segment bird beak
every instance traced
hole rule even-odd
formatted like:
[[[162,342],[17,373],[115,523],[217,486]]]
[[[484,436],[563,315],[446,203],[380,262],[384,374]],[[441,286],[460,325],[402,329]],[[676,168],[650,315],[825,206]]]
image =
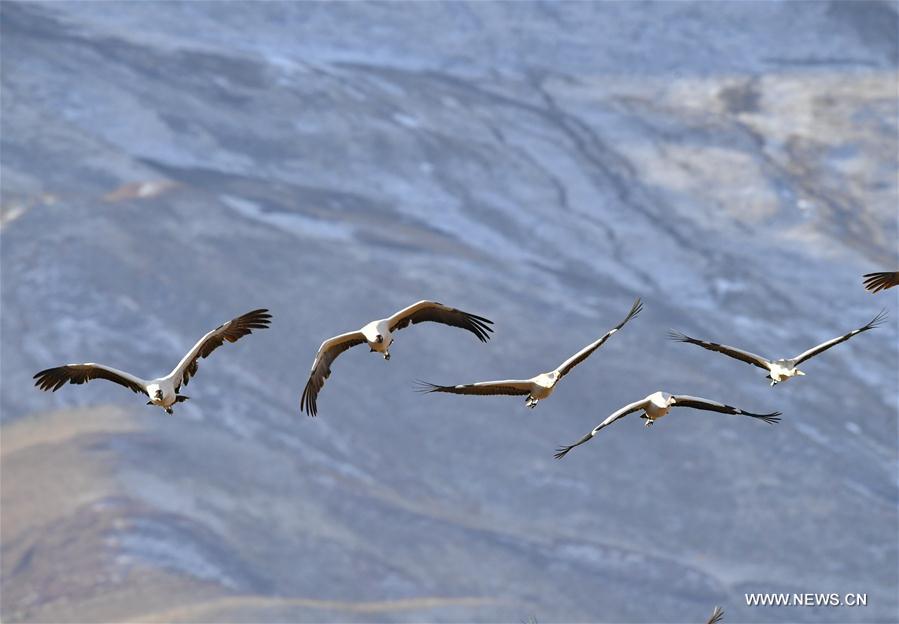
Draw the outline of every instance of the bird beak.
[[[805,376],[805,373],[801,371],[797,371],[797,375],[801,376]]]

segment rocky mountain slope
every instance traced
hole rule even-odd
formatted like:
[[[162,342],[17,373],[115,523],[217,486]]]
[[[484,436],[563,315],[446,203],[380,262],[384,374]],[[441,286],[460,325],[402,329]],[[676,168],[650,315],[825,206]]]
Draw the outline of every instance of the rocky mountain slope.
[[[887,622],[897,613],[897,408],[899,362],[896,293],[864,293],[860,274],[897,267],[897,6],[878,2],[512,4],[22,3],[0,3],[2,147],[2,617],[4,621],[526,621],[699,622],[720,603],[734,622]],[[273,310],[273,326],[205,359],[187,402],[171,417],[102,381],[45,395],[30,387],[34,371],[68,361],[100,361],[148,376],[167,371],[194,340],[220,321],[262,305]],[[450,328],[420,325],[403,331],[388,363],[361,350],[342,355],[320,398],[318,419],[299,414],[299,396],[319,342],[421,298],[434,298],[495,320],[495,337],[487,346]],[[647,308],[531,412],[517,399],[417,395],[412,380],[452,383],[530,375],[552,367],[618,322],[638,295]],[[575,440],[618,407],[658,389],[706,396],[756,411],[783,410],[779,426],[682,409],[649,430],[627,419],[557,463],[553,448]],[[783,358],[865,323],[885,306],[891,321],[807,363],[807,377],[770,389],[759,370],[665,338],[668,327]],[[867,592],[866,608],[748,608],[744,592]]]

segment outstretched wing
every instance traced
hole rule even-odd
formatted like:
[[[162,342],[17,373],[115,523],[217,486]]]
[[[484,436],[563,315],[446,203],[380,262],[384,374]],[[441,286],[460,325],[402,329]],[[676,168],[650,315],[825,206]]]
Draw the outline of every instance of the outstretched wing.
[[[885,320],[887,313],[885,308],[867,324],[857,329],[853,330],[842,336],[835,338],[810,349],[799,355],[793,358],[794,364],[796,367],[802,362],[821,353],[834,346],[849,339],[857,334],[874,328],[882,324]]]
[[[708,620],[707,620],[706,624],[718,624],[722,621],[724,614],[724,610],[716,605],[712,614]]]
[[[637,298],[627,316],[617,325],[598,340],[585,347],[567,360],[556,369],[559,374],[559,379],[566,375],[570,370],[590,356],[593,352],[604,344],[606,340],[619,330],[631,319],[639,313],[642,309],[641,299]]]
[[[333,337],[323,342],[318,351],[312,366],[309,378],[302,394],[300,407],[313,417],[317,415],[317,396],[331,372],[330,367],[333,361],[342,353],[352,347],[366,342],[364,334],[358,330]]]
[[[468,330],[477,336],[480,341],[485,342],[490,338],[489,333],[493,331],[491,327],[492,321],[483,317],[478,316],[432,301],[422,300],[396,313],[389,318],[389,327],[391,332],[407,327],[410,323],[415,324],[428,321],[435,322]]]
[[[428,393],[439,392],[466,395],[529,395],[532,387],[530,380],[504,380],[498,381],[479,382],[472,384],[449,386],[442,386],[422,381],[418,382],[420,391]]]
[[[147,382],[128,373],[103,365],[92,363],[72,364],[43,370],[34,375],[35,385],[42,390],[54,392],[67,383],[82,384],[95,379],[106,379],[126,387],[137,393],[148,394],[145,387]]]
[[[608,417],[603,421],[589,433],[573,444],[558,448],[554,456],[556,459],[560,459],[566,455],[569,451],[575,447],[585,443],[592,439],[600,430],[608,426],[624,416],[644,409],[649,399],[645,398],[637,402],[632,403],[623,407]]]
[[[760,414],[744,411],[738,408],[728,405],[702,398],[684,395],[677,395],[673,397],[673,406],[678,407],[686,407],[734,415],[743,415],[762,420],[770,424],[779,423],[781,412],[776,412]]]
[[[226,341],[232,343],[245,336],[251,334],[253,329],[266,329],[269,325],[271,317],[267,309],[257,309],[229,321],[204,335],[184,357],[170,374],[177,392],[182,384],[186,386],[197,371],[199,358],[206,358]]]
[[[694,344],[708,350],[718,352],[766,370],[770,370],[768,360],[756,354],[733,347],[712,342],[704,341],[693,338],[674,330],[669,330],[669,337],[673,340]]]
[[[864,288],[874,293],[899,285],[899,271],[894,272],[878,272],[866,274],[863,277]]]

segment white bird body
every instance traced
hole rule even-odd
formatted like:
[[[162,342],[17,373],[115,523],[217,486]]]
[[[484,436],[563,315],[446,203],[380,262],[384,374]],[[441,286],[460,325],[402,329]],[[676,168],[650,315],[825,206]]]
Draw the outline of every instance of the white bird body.
[[[177,393],[170,377],[166,377],[154,380],[146,386],[151,403],[164,409],[169,408],[176,402]]]
[[[41,371],[34,376],[36,380],[35,385],[44,390],[55,391],[67,383],[80,384],[99,378],[110,380],[134,391],[146,394],[149,399],[147,405],[156,405],[172,415],[172,405],[190,398],[179,394],[181,386],[189,383],[190,378],[196,374],[199,359],[206,357],[226,341],[233,342],[257,329],[267,329],[271,316],[266,309],[258,309],[226,322],[203,336],[180,361],[170,373],[163,377],[150,380],[145,380],[123,371],[97,363],[70,364]]]
[[[557,370],[541,373],[530,379],[524,381],[523,384],[526,385],[528,397],[526,401],[526,406],[532,408],[536,406],[539,401],[548,398],[553,392],[556,385],[561,378],[561,376]],[[485,382],[488,383],[521,383],[514,380],[508,380],[504,382]]]
[[[772,381],[772,385],[789,379],[796,376],[802,376],[806,375],[796,367],[795,360],[789,359],[780,359],[769,362],[769,377]]]
[[[313,362],[308,381],[301,396],[300,407],[311,416],[317,415],[317,396],[330,374],[331,364],[340,354],[354,346],[366,343],[371,351],[382,354],[385,360],[390,360],[390,347],[394,340],[394,334],[409,325],[427,321],[436,322],[468,330],[477,336],[483,343],[488,340],[492,321],[433,301],[422,300],[397,312],[388,318],[371,321],[358,330],[329,338],[322,343]]]
[[[541,373],[529,379],[491,381],[449,386],[442,386],[425,382],[420,382],[422,392],[437,392],[472,395],[522,395],[527,397],[525,403],[527,408],[534,408],[539,401],[549,397],[560,380],[577,365],[582,362],[601,346],[615,333],[642,310],[642,303],[638,297],[624,320],[597,340],[584,347],[553,370]]]
[[[663,417],[668,414],[673,403],[673,395],[661,391],[657,391],[646,398],[646,403],[644,407],[645,416],[648,420],[647,425]]]
[[[360,331],[365,337],[366,342],[372,351],[380,353],[388,360],[390,356],[389,349],[394,340],[393,335],[390,329],[390,318],[373,321],[365,325]]]
[[[532,385],[531,396],[536,400],[541,400],[549,397],[552,393],[556,384],[559,380],[560,376],[558,371],[552,371],[539,374],[530,380]]]

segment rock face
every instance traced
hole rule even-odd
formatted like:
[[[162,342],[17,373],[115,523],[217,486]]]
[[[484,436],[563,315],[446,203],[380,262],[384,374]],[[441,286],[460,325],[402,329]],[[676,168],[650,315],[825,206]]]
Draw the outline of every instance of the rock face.
[[[537,621],[700,622],[720,603],[733,621],[888,622],[897,613],[897,310],[895,293],[867,294],[860,274],[897,268],[897,12],[892,2],[528,4],[28,3],[2,2],[2,617],[3,621]],[[237,314],[264,305],[274,312],[273,326],[203,360],[187,402],[171,418],[104,381],[44,395],[30,387],[33,372],[68,361],[100,361],[149,376],[168,370],[201,333]],[[457,329],[420,325],[402,331],[388,363],[359,349],[338,359],[313,420],[299,413],[299,396],[319,342],[421,298],[434,298],[494,319],[497,333],[487,346]],[[529,412],[520,399],[416,395],[413,379],[451,383],[524,376],[547,370],[618,322],[638,295],[647,309],[562,382],[553,397]],[[783,410],[781,425],[681,409],[651,429],[627,418],[557,463],[553,448],[575,440],[618,407],[658,389],[705,396],[755,411]],[[668,328],[785,358],[868,321],[884,306],[892,321],[807,363],[804,377],[770,389],[759,370],[666,338]],[[747,608],[745,592],[867,592],[866,608]]]

